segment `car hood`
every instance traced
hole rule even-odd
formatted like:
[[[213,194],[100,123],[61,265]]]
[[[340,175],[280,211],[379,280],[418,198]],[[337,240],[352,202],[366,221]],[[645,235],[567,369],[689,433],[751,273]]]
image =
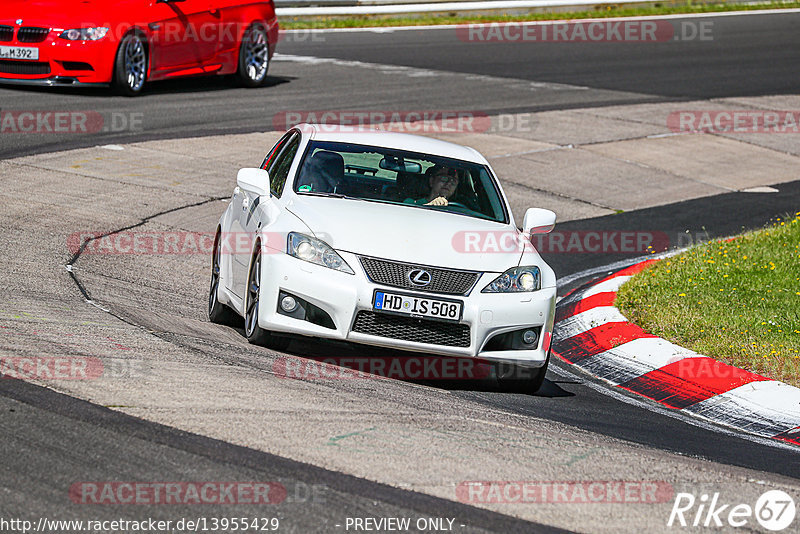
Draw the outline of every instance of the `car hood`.
[[[322,239],[335,249],[362,255],[427,265],[490,272],[501,272],[518,265],[521,255],[520,250],[502,251],[492,246],[466,247],[464,243],[465,236],[477,236],[478,241],[485,242],[489,233],[498,238],[509,233],[513,235],[518,232],[512,226],[444,212],[377,202],[298,195],[286,208],[304,222],[317,238]]]
[[[110,24],[118,20],[119,15],[113,16],[113,12],[124,13],[129,2],[106,2],[98,0],[4,0],[0,22],[13,25],[18,18],[23,20],[22,26],[35,26],[55,28],[82,27],[93,24]]]

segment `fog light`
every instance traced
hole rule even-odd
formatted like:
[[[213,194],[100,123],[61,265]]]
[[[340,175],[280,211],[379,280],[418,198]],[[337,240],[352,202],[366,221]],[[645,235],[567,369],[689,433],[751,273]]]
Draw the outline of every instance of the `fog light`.
[[[530,345],[536,343],[538,337],[536,332],[533,330],[527,330],[523,332],[522,338],[524,343]]]
[[[297,309],[298,304],[296,300],[291,296],[285,296],[281,301],[280,305],[285,312],[290,313]]]

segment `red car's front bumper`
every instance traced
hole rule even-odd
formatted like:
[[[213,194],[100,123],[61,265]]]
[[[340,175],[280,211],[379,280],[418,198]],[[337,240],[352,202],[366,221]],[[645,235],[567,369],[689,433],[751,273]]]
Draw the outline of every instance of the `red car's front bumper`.
[[[0,46],[32,48],[38,49],[38,60],[0,59],[0,83],[7,83],[33,85],[65,85],[108,84],[112,81],[114,61],[118,45],[117,41],[110,35],[97,41],[70,41],[59,37],[58,32],[50,30],[40,42],[18,41],[18,31],[15,31],[12,40],[0,40]]]

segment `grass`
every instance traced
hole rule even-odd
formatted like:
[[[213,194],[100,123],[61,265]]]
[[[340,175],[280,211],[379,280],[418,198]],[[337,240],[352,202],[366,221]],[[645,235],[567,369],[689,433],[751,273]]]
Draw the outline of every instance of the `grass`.
[[[716,241],[693,247],[680,255],[657,262],[632,278],[618,293],[616,305],[629,320],[650,332],[696,352],[765,376],[800,386],[800,211],[792,218],[780,218],[769,228],[745,234],[729,241]]]
[[[651,7],[620,7],[612,4],[599,7],[597,9],[571,12],[552,12],[546,13],[536,12],[516,14],[503,14],[491,15],[472,13],[451,13],[408,15],[384,15],[298,17],[280,17],[280,27],[285,30],[302,29],[376,27],[425,25],[460,24],[487,22],[514,22],[544,20],[565,20],[569,19],[664,15],[756,10],[761,9],[777,9],[800,8],[800,1],[755,3],[745,4],[720,2],[716,3],[694,3],[690,1],[682,5],[655,5]]]

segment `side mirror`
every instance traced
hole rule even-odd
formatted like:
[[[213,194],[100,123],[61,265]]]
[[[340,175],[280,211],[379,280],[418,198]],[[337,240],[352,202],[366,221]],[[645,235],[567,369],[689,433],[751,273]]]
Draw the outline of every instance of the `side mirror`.
[[[556,214],[550,210],[538,208],[530,208],[525,213],[523,221],[523,234],[529,234],[548,233],[553,230],[556,222]]]
[[[237,175],[237,185],[244,190],[259,196],[270,194],[270,180],[268,172],[259,168],[242,168]]]

